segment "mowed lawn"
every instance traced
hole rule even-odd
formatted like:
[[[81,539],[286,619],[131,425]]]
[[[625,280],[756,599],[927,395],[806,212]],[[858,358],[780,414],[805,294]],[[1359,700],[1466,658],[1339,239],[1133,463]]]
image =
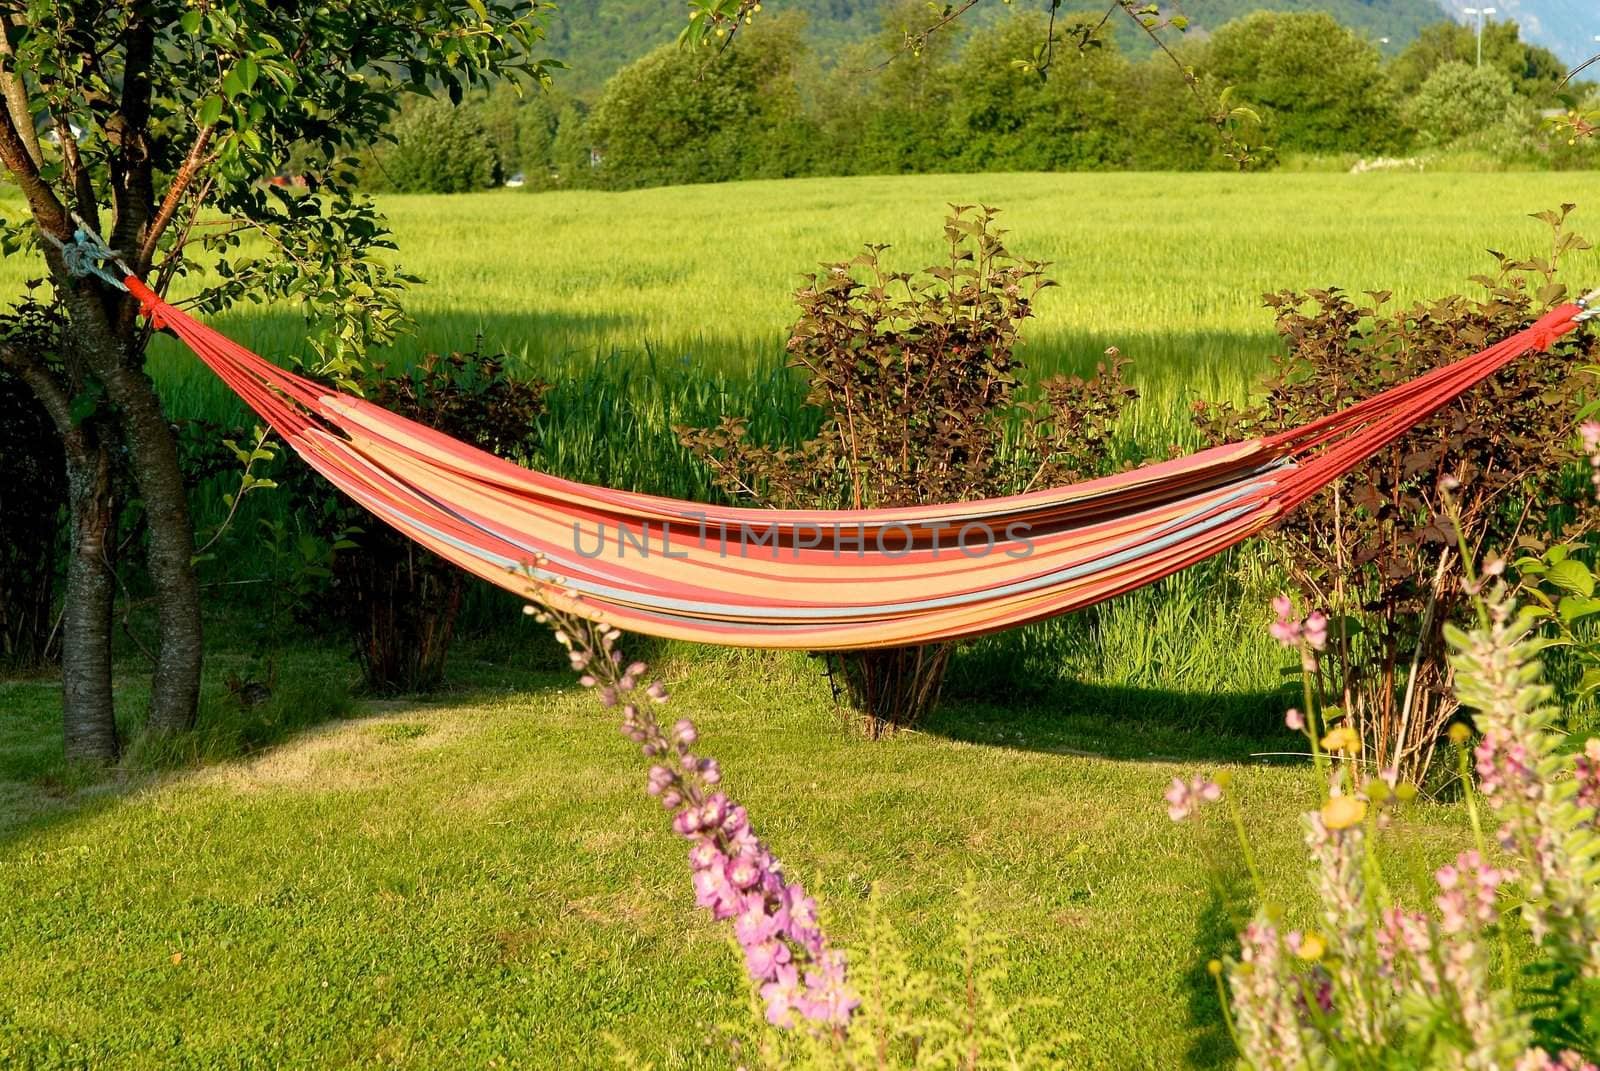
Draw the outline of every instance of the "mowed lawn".
[[[684,849],[644,793],[642,760],[565,676],[492,673],[469,693],[430,704],[390,703],[304,733],[255,757],[50,799],[8,784],[6,798],[29,814],[0,826],[0,1067],[585,1067],[611,1064],[610,1036],[661,1068],[732,1067],[717,1028],[747,1015],[747,998],[727,929],[693,908]],[[672,672],[675,711],[699,718],[704,750],[723,759],[728,790],[745,803],[785,865],[818,892],[834,939],[849,947],[876,884],[917,957],[951,984],[952,913],[964,882],[975,883],[988,924],[1003,936],[1012,970],[1007,996],[1057,1002],[1026,1014],[1026,1031],[1077,1034],[1060,1056],[1081,1067],[1219,1066],[1227,1063],[1206,959],[1223,951],[1222,918],[1199,856],[1204,842],[1228,843],[1219,811],[1207,837],[1166,819],[1160,794],[1173,774],[1233,768],[1268,879],[1309,925],[1295,811],[1310,800],[1302,773],[1251,763],[1257,741],[1188,726],[1180,703],[1163,720],[1123,721],[1094,697],[1010,709],[958,699],[922,734],[870,744],[842,732],[815,666],[797,657],[748,655],[681,663]],[[47,739],[53,696],[45,683],[5,685],[9,721]],[[1412,814],[1432,859],[1447,858],[1464,837],[1457,811],[1425,805]]]

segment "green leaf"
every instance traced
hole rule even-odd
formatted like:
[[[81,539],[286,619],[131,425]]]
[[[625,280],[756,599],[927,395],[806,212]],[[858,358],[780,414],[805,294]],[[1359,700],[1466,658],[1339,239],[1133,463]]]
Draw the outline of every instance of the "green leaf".
[[[198,124],[202,126],[214,125],[220,118],[224,102],[219,96],[211,96],[202,102],[197,117]]]
[[[202,12],[198,10],[188,10],[179,19],[180,26],[185,34],[194,35],[199,31],[202,19]]]
[[[1569,596],[1561,600],[1559,606],[1559,614],[1563,622],[1570,624],[1583,618],[1600,613],[1600,599],[1584,596]]]
[[[1579,693],[1585,695],[1592,693],[1600,688],[1600,667],[1590,667],[1583,672],[1578,687]]]
[[[1579,561],[1568,558],[1557,563],[1548,571],[1547,580],[1563,590],[1586,597],[1593,596],[1595,588],[1595,579],[1589,568]]]

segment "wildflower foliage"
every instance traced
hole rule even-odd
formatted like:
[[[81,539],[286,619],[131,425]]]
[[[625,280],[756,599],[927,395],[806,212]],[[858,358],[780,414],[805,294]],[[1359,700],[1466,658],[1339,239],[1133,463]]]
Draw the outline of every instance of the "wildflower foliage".
[[[1288,721],[1310,735],[1323,803],[1301,817],[1318,909],[1301,927],[1290,926],[1251,864],[1259,904],[1233,955],[1212,964],[1243,1065],[1258,1069],[1383,1067],[1561,1069],[1592,1071],[1600,1060],[1600,740],[1590,740],[1581,755],[1562,754],[1550,688],[1540,681],[1539,640],[1530,630],[1540,615],[1519,612],[1503,583],[1472,600],[1476,627],[1447,629],[1458,702],[1472,716],[1478,739],[1464,722],[1453,728],[1476,844],[1433,872],[1431,891],[1422,895],[1387,880],[1380,837],[1417,793],[1392,770],[1364,774],[1359,735],[1340,725],[1318,738],[1315,722],[1292,710]],[[1169,815],[1182,821],[1226,794],[1222,785],[1202,779],[1175,782],[1168,796]],[[1230,797],[1247,862],[1249,847]]]

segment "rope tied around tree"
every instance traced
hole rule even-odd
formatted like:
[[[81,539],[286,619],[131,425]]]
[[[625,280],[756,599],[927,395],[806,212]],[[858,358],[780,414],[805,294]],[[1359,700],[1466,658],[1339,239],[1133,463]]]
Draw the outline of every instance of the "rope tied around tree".
[[[105,242],[81,217],[74,213],[73,218],[78,225],[70,239],[63,240],[46,231],[45,235],[59,250],[66,272],[75,278],[95,277],[118,289],[128,292],[128,288],[123,280],[135,274],[116,251],[110,248]],[[107,265],[113,266],[121,272],[120,276],[112,274]]]

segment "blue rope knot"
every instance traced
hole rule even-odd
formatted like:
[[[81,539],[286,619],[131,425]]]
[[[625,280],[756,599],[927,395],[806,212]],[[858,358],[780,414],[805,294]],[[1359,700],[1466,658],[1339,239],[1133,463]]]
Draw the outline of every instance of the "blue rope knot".
[[[127,290],[122,278],[112,273],[106,265],[114,265],[124,276],[133,274],[117,253],[109,247],[97,234],[74,215],[79,225],[69,240],[64,241],[47,232],[45,236],[59,249],[67,272],[75,278],[94,276],[119,289]]]

